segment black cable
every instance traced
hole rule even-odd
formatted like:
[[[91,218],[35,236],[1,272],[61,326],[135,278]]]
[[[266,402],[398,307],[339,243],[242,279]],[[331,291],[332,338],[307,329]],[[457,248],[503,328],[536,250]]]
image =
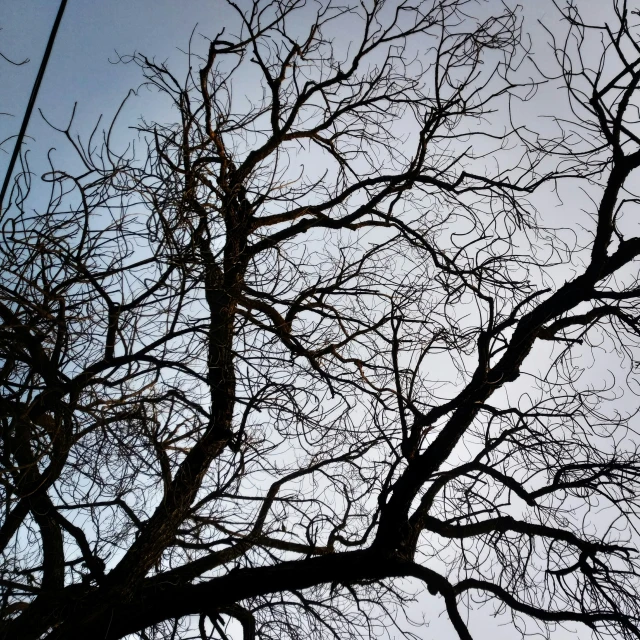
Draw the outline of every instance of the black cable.
[[[29,100],[23,120],[3,183],[0,193],[0,213],[1,213],[5,197],[21,147],[36,100],[57,33],[67,2],[67,0],[62,0],[47,44],[47,45]]]

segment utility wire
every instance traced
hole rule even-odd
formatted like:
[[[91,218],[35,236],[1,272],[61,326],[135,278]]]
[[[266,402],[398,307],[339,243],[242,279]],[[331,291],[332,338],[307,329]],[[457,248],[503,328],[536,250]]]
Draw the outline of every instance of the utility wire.
[[[55,40],[57,32],[68,0],[62,0],[50,34],[46,49],[33,87],[11,158],[3,183],[0,193],[0,215],[2,212],[4,200],[9,185],[27,128],[37,97],[46,68]]]

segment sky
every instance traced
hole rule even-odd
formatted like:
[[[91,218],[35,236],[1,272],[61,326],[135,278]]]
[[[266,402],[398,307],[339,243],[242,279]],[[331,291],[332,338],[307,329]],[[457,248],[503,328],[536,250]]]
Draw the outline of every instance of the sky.
[[[69,0],[36,105],[55,124],[67,122],[75,101],[78,105],[76,122],[79,130],[85,130],[99,113],[112,114],[129,89],[140,83],[139,69],[133,65],[113,64],[117,57],[139,51],[162,60],[176,55],[182,58],[176,48],[185,46],[196,24],[206,33],[217,31],[224,18],[224,3],[214,0],[185,0],[178,2],[167,0]],[[0,67],[3,87],[0,103],[0,111],[21,116],[0,118],[0,134],[3,138],[18,129],[59,4],[56,0],[0,0],[0,51],[14,60],[30,59],[29,64],[17,68],[4,64]],[[29,134],[36,138],[39,145],[55,141],[36,111],[30,124]],[[0,156],[0,171],[7,164],[10,151]]]
[[[178,48],[186,48],[192,30],[212,36],[229,20],[228,7],[220,0],[69,0],[38,100],[37,105],[54,124],[64,125],[77,101],[76,129],[87,132],[99,114],[112,115],[130,88],[137,86],[141,80],[140,71],[135,65],[113,64],[117,57],[138,51],[161,60],[185,61]],[[0,51],[14,60],[31,59],[28,64],[16,68],[0,61],[2,88],[0,94],[0,112],[11,113],[16,117],[0,116],[0,140],[17,132],[58,6],[57,0],[0,0]],[[452,640],[457,637],[446,617],[432,617],[432,613],[442,611],[441,603],[431,609],[433,601],[425,598],[411,612],[413,618],[425,617],[431,623],[414,631],[425,640]],[[502,625],[506,620],[494,620],[485,613],[473,617],[471,630],[478,639],[489,635],[494,640],[514,638],[514,628]],[[36,140],[29,145],[39,149],[55,147],[59,140],[45,124],[36,109],[27,134]],[[150,93],[130,105],[128,119],[144,113],[152,118],[163,119]],[[528,19],[546,18],[553,13],[552,0],[523,0]],[[0,154],[0,175],[2,178],[13,146],[5,143]],[[597,12],[606,3],[584,0],[584,5]],[[553,639],[562,640],[578,636],[559,631]],[[501,4],[500,0],[490,0],[498,8]]]
[[[37,104],[55,124],[66,123],[75,102],[79,102],[75,120],[80,130],[90,125],[98,113],[113,113],[129,89],[140,83],[139,69],[133,65],[113,64],[118,54],[125,55],[138,51],[161,60],[169,59],[174,62],[185,60],[177,48],[186,48],[192,30],[211,36],[229,22],[229,9],[224,0],[69,0],[42,86]],[[0,51],[14,60],[30,59],[29,64],[16,68],[4,63],[0,66],[2,89],[0,96],[0,111],[20,117],[0,117],[0,139],[17,131],[59,4],[58,0],[0,0]],[[54,138],[36,112],[30,122],[29,133],[41,144]],[[544,17],[550,7],[550,0],[528,0],[526,11],[533,18]],[[0,172],[6,166],[12,147],[4,145],[4,153],[0,155]],[[490,0],[488,5],[501,6],[500,0]],[[147,101],[144,109],[147,114],[149,105]],[[591,0],[585,0],[587,4],[597,4]]]

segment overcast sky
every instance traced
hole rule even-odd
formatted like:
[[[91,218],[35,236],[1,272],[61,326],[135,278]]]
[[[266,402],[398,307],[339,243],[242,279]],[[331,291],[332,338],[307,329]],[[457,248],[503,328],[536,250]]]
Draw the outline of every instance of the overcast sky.
[[[158,58],[181,57],[176,48],[185,46],[196,23],[205,34],[217,31],[223,19],[224,3],[214,0],[184,0],[177,2],[170,0],[69,0],[37,103],[56,124],[64,122],[77,100],[78,104],[78,127],[83,130],[99,113],[111,114],[129,89],[140,84],[140,75],[138,67],[111,64],[117,57],[116,53],[130,54],[137,50]],[[0,51],[15,60],[30,58],[29,64],[16,69],[4,63],[0,67],[3,88],[0,97],[0,111],[22,116],[59,4],[58,0],[0,0]],[[36,111],[28,131],[41,144],[52,138]],[[20,117],[0,119],[0,133],[4,137],[20,127]],[[2,169],[7,165],[9,153],[5,153],[0,161]]]
[[[79,104],[77,122],[80,130],[99,114],[112,112],[129,88],[139,85],[140,75],[138,67],[112,64],[118,54],[130,54],[136,51],[176,62],[184,59],[177,49],[186,47],[190,35],[197,23],[197,32],[213,36],[229,21],[229,10],[223,0],[69,0],[37,104],[58,124],[65,122],[76,100]],[[5,63],[1,63],[2,90],[0,94],[0,111],[22,116],[59,4],[58,0],[0,0],[0,51],[15,60],[30,58],[30,64],[15,69]],[[50,135],[36,111],[28,132],[42,144]],[[529,3],[526,10],[533,17],[543,17],[551,7],[550,0],[536,0]],[[19,129],[20,117],[1,117],[0,134],[3,138]],[[0,171],[6,166],[11,147],[5,146],[5,152],[0,159]],[[490,0],[489,4],[501,5],[500,0]],[[597,4],[589,0],[585,0],[586,4]]]
[[[185,48],[194,26],[202,34],[215,35],[228,20],[228,10],[221,0],[69,0],[37,104],[54,123],[61,125],[66,121],[74,104],[78,102],[77,128],[84,132],[100,113],[112,114],[129,89],[138,85],[141,78],[138,66],[112,65],[117,53],[128,54],[139,51],[162,60],[169,58],[178,62],[184,59],[178,48]],[[14,60],[29,58],[30,63],[17,69],[0,61],[2,88],[0,95],[0,111],[15,114],[13,118],[2,116],[0,120],[0,139],[17,132],[58,6],[58,0],[0,0],[0,51]],[[471,630],[478,639],[488,635],[493,640],[506,640],[514,637],[514,629],[481,615]],[[445,615],[417,631],[424,640],[448,640],[456,637]],[[56,139],[35,111],[29,130],[39,148],[56,146]],[[551,0],[520,0],[525,3],[529,20],[554,16]],[[153,108],[152,96],[146,96],[132,106],[134,115]],[[434,599],[424,598],[425,609],[412,609],[415,619],[425,616],[428,621],[433,611],[428,605]],[[6,144],[0,157],[0,178],[4,173],[12,147]],[[582,4],[596,11],[606,3],[582,0]],[[553,636],[559,640],[578,636],[562,633]],[[490,0],[499,8],[501,0]]]

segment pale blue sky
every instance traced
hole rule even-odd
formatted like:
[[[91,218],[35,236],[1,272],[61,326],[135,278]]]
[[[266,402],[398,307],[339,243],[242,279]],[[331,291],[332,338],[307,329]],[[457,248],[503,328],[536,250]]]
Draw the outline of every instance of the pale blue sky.
[[[115,53],[128,54],[138,51],[162,59],[170,58],[178,63],[183,57],[176,48],[185,48],[190,34],[197,22],[199,32],[213,36],[226,22],[228,8],[222,0],[69,0],[37,104],[54,123],[61,124],[68,118],[74,103],[78,102],[77,128],[85,134],[100,113],[111,114],[130,88],[138,85],[141,79],[139,67],[110,64],[117,57]],[[54,18],[58,8],[58,0],[0,0],[0,51],[14,59],[30,58],[30,64],[17,68],[0,61],[0,77],[3,81],[0,96],[0,111],[16,114],[14,118],[0,117],[0,139],[17,132]],[[492,640],[500,640],[514,637],[512,627],[500,627],[496,621],[481,614],[472,630],[478,639],[490,634]],[[57,145],[59,139],[44,125],[36,109],[28,133],[36,139],[36,146],[41,149]],[[418,633],[422,638],[448,640],[457,637],[445,617],[432,619],[429,627],[425,627]],[[521,0],[532,19],[553,13],[551,0]],[[154,108],[153,96],[148,94],[132,106],[133,116]],[[424,599],[426,610],[412,610],[413,618],[420,618],[422,612],[427,619],[442,608],[439,602],[433,611],[429,606],[433,599]],[[4,153],[0,153],[0,176],[4,177],[4,172],[12,146],[5,144]],[[602,4],[591,0],[584,0],[584,5],[596,8]],[[566,638],[570,636],[559,633],[555,638]],[[490,0],[499,6],[500,0]]]
[[[190,34],[196,24],[203,33],[215,33],[224,21],[225,3],[215,0],[69,0],[42,86],[36,107],[40,107],[57,123],[65,122],[76,100],[78,104],[78,127],[83,130],[100,112],[111,113],[129,89],[139,84],[141,76],[137,67],[111,64],[116,58],[115,52],[129,54],[137,50],[161,59],[181,57],[176,48],[186,46]],[[2,138],[17,130],[59,5],[58,0],[0,0],[0,51],[15,60],[30,58],[30,64],[17,68],[1,63],[2,90],[0,94],[0,111],[11,113],[18,117],[0,119],[0,134]],[[41,144],[54,141],[35,110],[28,132]],[[0,173],[8,161],[8,152],[0,155]]]
[[[100,113],[111,114],[128,90],[139,84],[141,76],[137,67],[111,64],[116,58],[115,52],[126,54],[140,51],[163,60],[169,58],[175,63],[183,59],[177,48],[185,48],[195,24],[198,32],[212,35],[229,22],[229,9],[224,0],[69,0],[37,103],[55,123],[62,124],[68,118],[74,103],[78,102],[76,122],[78,131],[86,131]],[[15,114],[13,118],[0,116],[0,140],[17,131],[59,4],[58,0],[0,0],[0,51],[14,59],[30,58],[30,64],[17,68],[0,62],[2,89],[0,93],[0,111]],[[55,137],[44,125],[36,109],[29,127],[29,134],[37,139],[39,145],[50,146],[56,142]],[[553,13],[552,0],[529,0],[524,3],[531,25],[535,25],[535,19]],[[6,144],[0,156],[0,174],[6,166],[12,147]],[[134,116],[153,108],[153,100],[133,106]],[[494,3],[498,10],[501,0],[488,0],[487,9]],[[599,6],[595,0],[584,0],[584,5]]]

